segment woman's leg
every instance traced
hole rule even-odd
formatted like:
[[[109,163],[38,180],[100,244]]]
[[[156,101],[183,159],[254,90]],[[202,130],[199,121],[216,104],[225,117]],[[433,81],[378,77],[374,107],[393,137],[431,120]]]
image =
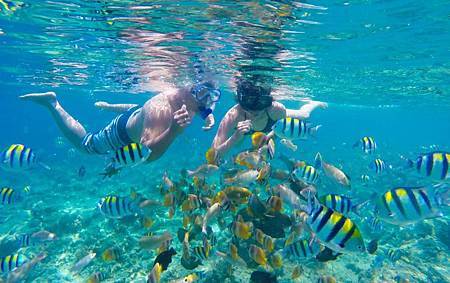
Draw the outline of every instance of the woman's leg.
[[[57,125],[64,135],[75,147],[79,149],[84,150],[82,143],[83,139],[86,135],[86,131],[84,127],[68,113],[65,111],[58,101],[55,92],[47,92],[43,93],[33,93],[21,96],[20,95],[20,99],[32,101],[41,105],[47,108],[50,112],[53,118]]]

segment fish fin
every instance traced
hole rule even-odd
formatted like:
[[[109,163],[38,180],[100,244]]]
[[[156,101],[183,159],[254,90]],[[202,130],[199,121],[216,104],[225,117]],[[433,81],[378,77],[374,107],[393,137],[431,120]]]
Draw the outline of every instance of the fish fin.
[[[370,202],[370,200],[367,200],[362,202],[358,204],[357,204],[352,207],[352,212],[356,214],[357,216],[361,217],[360,211],[359,210]]]
[[[309,128],[308,133],[309,131],[309,135],[315,138],[317,135],[318,130],[323,126],[321,125],[317,125],[317,126]]]
[[[323,163],[322,159],[321,154],[318,152],[315,157],[315,163],[314,167],[319,170],[320,169],[322,169],[322,161]]]
[[[45,170],[50,171],[52,170],[51,167],[50,167],[47,165],[41,162],[38,162],[38,165],[45,169]]]

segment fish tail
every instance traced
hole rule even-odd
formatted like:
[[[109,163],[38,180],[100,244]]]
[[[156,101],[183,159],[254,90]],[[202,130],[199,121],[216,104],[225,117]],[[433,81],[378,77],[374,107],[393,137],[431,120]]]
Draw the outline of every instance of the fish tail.
[[[321,125],[317,125],[317,126],[309,128],[309,135],[313,137],[316,137],[317,135],[318,130],[323,126]]]
[[[355,148],[360,146],[360,144],[361,144],[359,140],[353,144],[352,148]]]
[[[52,170],[51,167],[50,167],[47,165],[41,162],[38,162],[38,165],[45,169],[45,170],[50,171]]]
[[[432,190],[432,195],[434,195],[434,198],[438,206],[450,206],[450,189],[449,185],[442,183],[440,183],[435,185],[429,190]]]
[[[371,200],[367,200],[362,202],[358,204],[357,204],[352,207],[352,212],[356,214],[357,216],[361,217],[360,210],[362,208],[367,205],[370,201]]]

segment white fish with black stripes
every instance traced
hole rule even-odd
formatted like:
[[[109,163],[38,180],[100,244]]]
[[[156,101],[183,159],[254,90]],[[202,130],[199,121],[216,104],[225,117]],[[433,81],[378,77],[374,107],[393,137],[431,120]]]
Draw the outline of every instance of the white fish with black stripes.
[[[305,139],[309,137],[314,137],[322,125],[312,126],[311,124],[304,121],[296,118],[287,117],[277,121],[273,127],[273,132],[274,130],[275,135],[282,139],[292,140]]]

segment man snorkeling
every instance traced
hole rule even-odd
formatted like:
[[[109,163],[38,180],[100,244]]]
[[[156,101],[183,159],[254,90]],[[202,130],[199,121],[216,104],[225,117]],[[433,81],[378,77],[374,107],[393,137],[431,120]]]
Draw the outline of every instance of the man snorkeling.
[[[247,135],[251,135],[255,132],[261,132],[268,133],[272,130],[272,126],[279,120],[288,117],[302,119],[308,119],[312,111],[318,107],[322,108],[326,108],[327,104],[323,102],[308,100],[307,103],[297,110],[292,109],[288,109],[282,104],[275,101],[271,95],[271,87],[259,85],[253,81],[245,80],[240,80],[237,85],[237,99],[238,103],[227,112],[220,124],[216,135],[213,141],[212,147],[218,156],[222,156]]]
[[[84,152],[91,154],[107,154],[131,143],[139,143],[148,148],[149,153],[145,161],[154,161],[161,157],[180,133],[190,124],[193,117],[197,112],[205,121],[204,130],[210,130],[214,125],[213,109],[221,94],[220,90],[210,81],[196,83],[189,87],[171,89],[160,93],[148,100],[142,107],[131,104],[109,104],[105,102],[97,102],[96,107],[107,109],[122,113],[101,130],[91,134],[61,106],[54,92],[34,93],[20,96],[21,99],[35,102],[47,108],[60,129],[74,146]]]

